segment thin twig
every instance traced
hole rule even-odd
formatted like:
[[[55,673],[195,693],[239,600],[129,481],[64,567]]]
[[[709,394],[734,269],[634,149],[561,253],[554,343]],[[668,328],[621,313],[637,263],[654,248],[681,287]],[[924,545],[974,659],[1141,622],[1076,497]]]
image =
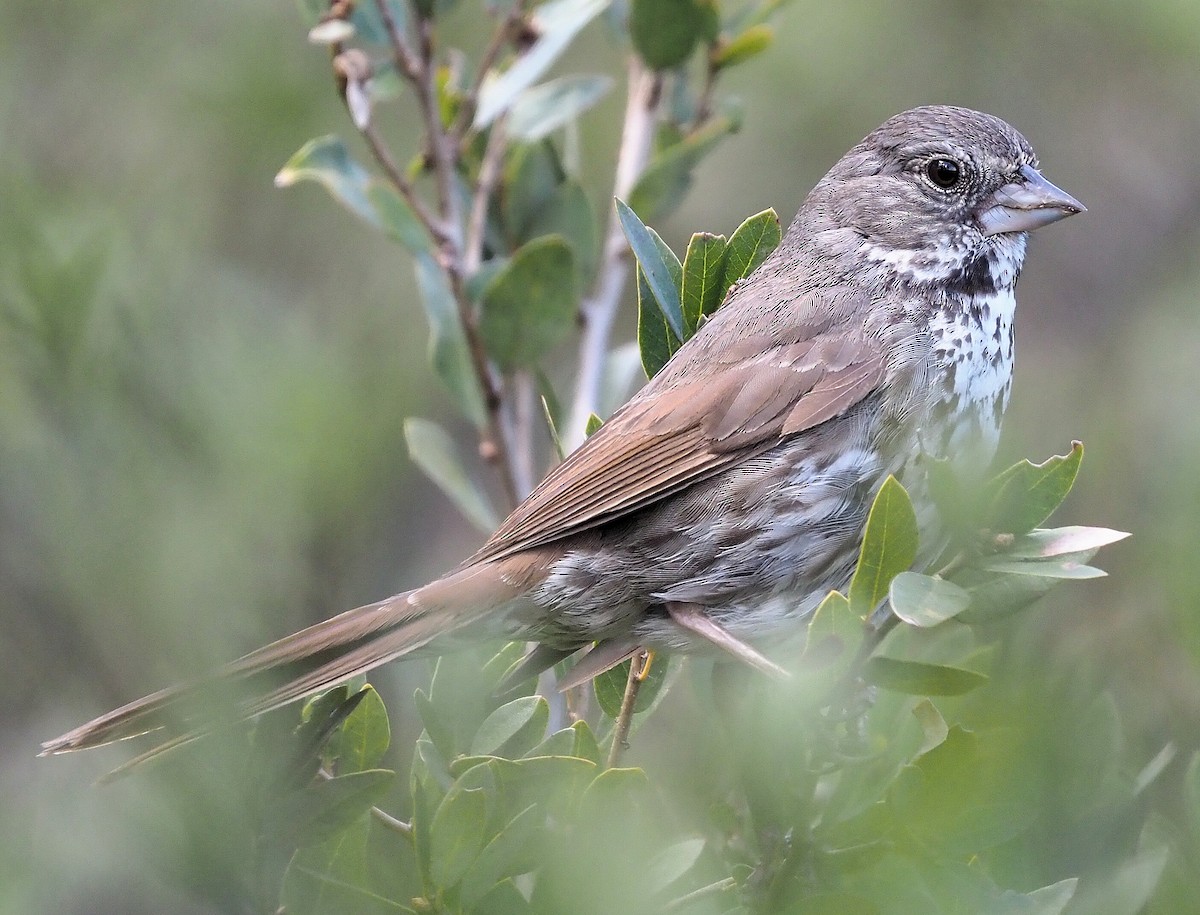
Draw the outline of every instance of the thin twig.
[[[489,133],[487,144],[480,167],[478,181],[473,197],[467,226],[463,259],[465,272],[469,276],[473,275],[481,265],[489,203],[501,173],[501,167],[507,146],[506,116],[501,116],[493,124]]]
[[[376,161],[387,177],[424,226],[437,246],[444,244],[448,237],[446,229],[417,194],[399,167],[371,120],[360,130]]]
[[[502,485],[509,503],[515,504],[518,492],[508,446],[501,424],[502,391],[486,352],[465,287],[468,271],[465,255],[461,201],[455,186],[458,160],[457,143],[451,141],[442,122],[436,94],[434,24],[428,16],[418,16],[416,27],[419,48],[415,53],[405,39],[384,0],[376,0],[393,48],[396,66],[413,87],[425,129],[429,164],[434,176],[437,199],[437,218],[419,199],[374,131],[363,131],[381,167],[409,203],[418,202],[414,208],[436,244],[439,265],[445,273],[456,304],[474,371],[483,393],[487,415],[487,429],[481,433],[480,450],[485,459],[499,467]]]
[[[528,0],[516,0],[507,14],[497,25],[479,61],[472,83],[463,98],[454,123],[448,132],[451,141],[457,146],[469,131],[475,115],[482,86],[487,74],[495,64],[501,52],[514,34],[514,27],[525,17]]]
[[[646,675],[651,659],[650,653],[643,648],[631,659],[629,672],[620,710],[614,725],[611,745],[605,767],[610,769],[616,767],[624,750],[629,748],[628,737],[632,722],[637,696]]]
[[[582,443],[588,417],[598,410],[600,392],[612,329],[630,269],[626,242],[616,213],[612,210],[593,294],[581,303],[581,315],[584,324],[580,341],[576,391],[567,427],[563,432],[564,445],[569,452]],[[627,103],[613,191],[614,197],[626,198],[646,166],[650,155],[657,110],[661,100],[661,77],[646,68],[636,55],[629,55]]]
[[[732,877],[728,877],[714,883],[707,885],[663,904],[663,911],[672,911],[682,908],[691,903],[704,898],[737,888],[737,880]]]
[[[376,806],[371,806],[370,811],[373,818],[390,830],[402,836],[410,841],[413,841],[413,829],[412,824],[401,820],[392,816]]]
[[[376,0],[376,5],[392,46],[395,62],[405,76],[414,83],[418,81],[420,77],[419,65],[415,55],[405,39],[403,34],[398,25],[386,0]]]

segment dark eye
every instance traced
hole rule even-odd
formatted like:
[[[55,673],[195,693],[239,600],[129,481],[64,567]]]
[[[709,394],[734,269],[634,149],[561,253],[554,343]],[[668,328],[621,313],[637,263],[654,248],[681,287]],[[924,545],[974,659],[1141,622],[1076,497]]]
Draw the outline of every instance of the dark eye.
[[[954,160],[946,158],[936,158],[929,161],[926,166],[926,175],[934,185],[945,190],[951,189],[960,183],[964,170],[962,166]]]

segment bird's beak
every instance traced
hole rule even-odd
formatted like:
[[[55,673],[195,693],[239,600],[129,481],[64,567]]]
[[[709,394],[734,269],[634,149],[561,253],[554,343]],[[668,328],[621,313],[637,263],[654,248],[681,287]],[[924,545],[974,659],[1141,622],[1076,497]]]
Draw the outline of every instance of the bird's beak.
[[[982,207],[979,217],[979,223],[984,236],[1029,231],[1087,210],[1078,200],[1049,182],[1035,169],[1027,165],[1020,168],[1021,178],[1000,188]]]

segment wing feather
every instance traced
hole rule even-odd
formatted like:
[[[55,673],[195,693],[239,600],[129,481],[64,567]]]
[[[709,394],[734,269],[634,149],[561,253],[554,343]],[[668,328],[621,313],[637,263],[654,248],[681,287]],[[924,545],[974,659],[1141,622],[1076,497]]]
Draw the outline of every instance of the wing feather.
[[[844,301],[831,302],[812,295],[806,309],[812,320],[789,323],[788,327],[744,327],[745,310],[721,320],[729,304],[639,393],[557,468],[517,507],[471,561],[492,560],[535,548],[625,517],[758,454],[795,435],[845,412],[880,386],[887,372],[881,342],[860,324],[839,316],[853,314]],[[722,364],[719,372],[699,371],[705,362]]]

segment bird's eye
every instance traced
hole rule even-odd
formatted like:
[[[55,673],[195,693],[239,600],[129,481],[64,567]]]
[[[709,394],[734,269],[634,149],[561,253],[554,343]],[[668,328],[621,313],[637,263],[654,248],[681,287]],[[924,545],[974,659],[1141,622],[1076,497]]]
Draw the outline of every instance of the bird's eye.
[[[928,162],[925,169],[927,177],[936,186],[944,190],[949,190],[960,184],[965,169],[956,161],[948,158],[934,158]]]

